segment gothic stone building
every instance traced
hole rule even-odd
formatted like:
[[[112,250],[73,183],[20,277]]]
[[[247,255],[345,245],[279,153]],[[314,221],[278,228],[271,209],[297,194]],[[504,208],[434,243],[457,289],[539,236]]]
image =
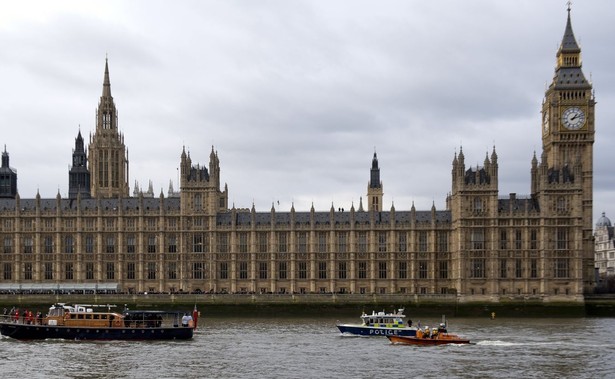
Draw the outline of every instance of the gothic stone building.
[[[117,129],[117,112],[111,92],[107,62],[95,131],[86,150],[80,131],[77,136],[69,178],[69,197],[22,199],[17,192],[15,171],[8,167],[8,153],[3,154],[0,189],[0,239],[3,251],[0,255],[0,289],[111,289],[128,292],[328,293],[440,295],[456,294],[461,300],[497,300],[504,297],[578,301],[593,286],[594,249],[592,231],[592,169],[595,103],[592,88],[581,70],[581,52],[573,34],[569,9],[565,33],[556,55],[555,74],[542,103],[542,120],[538,122],[542,143],[541,156],[531,158],[531,193],[527,196],[510,195],[501,199],[498,192],[498,158],[495,148],[482,167],[467,167],[462,149],[452,160],[452,188],[444,210],[383,209],[383,192],[377,156],[373,156],[365,210],[362,204],[345,211],[296,211],[293,207],[287,212],[229,208],[227,187],[221,188],[219,157],[212,147],[208,168],[194,163],[185,149],[180,153],[180,194],[154,196],[129,196],[127,155],[123,137]]]

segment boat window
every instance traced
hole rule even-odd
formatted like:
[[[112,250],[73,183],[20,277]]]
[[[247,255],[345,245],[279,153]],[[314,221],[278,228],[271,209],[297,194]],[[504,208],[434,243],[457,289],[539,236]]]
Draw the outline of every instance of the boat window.
[[[98,320],[100,315],[96,314],[94,314],[93,317],[93,319]]]
[[[107,315],[106,314],[102,314],[101,317],[101,319],[106,320],[107,319]]]
[[[77,317],[79,319],[84,319],[84,315],[82,314],[78,314]]]

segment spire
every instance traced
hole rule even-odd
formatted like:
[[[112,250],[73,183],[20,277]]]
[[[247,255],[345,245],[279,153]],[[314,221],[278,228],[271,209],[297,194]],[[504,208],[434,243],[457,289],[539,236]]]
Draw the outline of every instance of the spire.
[[[572,3],[568,2],[567,12],[568,12],[567,18],[567,22],[564,35],[561,43],[559,51],[562,52],[572,53],[576,53],[580,52],[580,48],[576,40],[572,29],[570,13],[571,9],[571,4]]]
[[[105,68],[103,85],[103,89],[102,96],[105,97],[111,97],[110,83],[108,65],[108,58],[105,58]]]
[[[9,168],[9,155],[6,148],[6,143],[4,146],[4,150],[2,154],[2,165],[1,167],[5,168]]]
[[[562,41],[556,55],[557,60],[556,71],[553,80],[554,89],[577,89],[586,90],[591,89],[591,85],[586,79],[582,71],[581,50],[574,35],[571,24],[570,7],[568,3],[567,13],[568,11],[566,27]]]
[[[381,186],[380,177],[380,173],[378,165],[377,153],[375,151],[374,153],[372,163],[369,187],[372,188],[380,188]]]

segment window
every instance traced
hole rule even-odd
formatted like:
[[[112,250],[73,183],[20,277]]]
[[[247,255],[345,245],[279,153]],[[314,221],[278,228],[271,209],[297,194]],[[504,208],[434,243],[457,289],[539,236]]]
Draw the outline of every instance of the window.
[[[71,235],[67,235],[64,239],[64,253],[66,254],[70,254],[74,253],[74,241],[72,236]]]
[[[318,252],[328,252],[327,243],[327,233],[325,232],[319,232],[317,237],[318,239]]]
[[[53,239],[51,236],[45,236],[44,239],[44,253],[49,254],[53,253],[54,252],[54,248]]]
[[[347,263],[345,262],[338,262],[338,279],[347,279]]]
[[[367,236],[366,232],[360,232],[359,231],[357,241],[358,239],[358,246],[357,248],[359,253],[363,253],[367,252]]]
[[[538,268],[537,259],[530,259],[530,277],[533,278],[537,278],[538,276]]]
[[[28,236],[26,237],[24,237],[24,253],[28,254],[33,253],[33,242],[32,237]]]
[[[378,271],[379,279],[386,279],[387,277],[387,262],[385,261],[379,261],[378,264]]]
[[[538,244],[537,237],[538,233],[536,229],[531,229],[530,232],[530,248],[531,250],[535,250],[538,248]]]
[[[515,259],[515,277],[517,278],[521,278],[523,277],[522,260],[523,259]]]
[[[248,251],[248,233],[242,232],[240,233],[239,234],[239,252],[242,253],[247,253]]]
[[[365,261],[359,261],[358,264],[358,278],[361,279],[366,279],[367,277],[367,262]]]
[[[281,279],[287,279],[287,262],[285,261],[280,261],[282,262],[278,262],[278,278]]]
[[[106,279],[109,280],[114,280],[115,278],[115,264],[112,262],[107,262],[106,267]]]
[[[86,279],[89,280],[93,280],[94,278],[94,263],[90,262],[87,262],[85,267],[86,269]]]
[[[307,279],[307,264],[305,261],[301,261],[297,263],[298,269],[297,268],[298,274],[298,278],[301,279]]]
[[[157,244],[155,235],[149,235],[148,237],[148,241],[147,252],[150,253],[156,253],[156,246]]]
[[[218,251],[221,253],[225,253],[229,252],[229,237],[228,233],[220,233],[218,234],[217,235],[217,241]]]
[[[135,263],[131,262],[127,263],[126,275],[126,279],[130,280],[134,280],[136,278],[135,269]]]
[[[156,278],[156,263],[154,262],[147,262],[147,279],[150,280],[155,280]]]
[[[327,262],[321,262],[323,261],[319,262],[318,263],[318,278],[321,279],[327,279]]]
[[[346,253],[347,251],[347,239],[348,233],[346,232],[338,232],[337,237],[338,237],[337,250],[338,253]]]
[[[515,231],[515,249],[518,250],[522,249],[522,231],[518,229],[516,230]]]
[[[201,262],[194,262],[192,265],[192,278],[195,279],[204,279],[204,264]]]
[[[24,279],[27,280],[32,280],[33,278],[33,273],[32,275],[33,269],[32,263],[25,263],[24,266]]]
[[[268,251],[268,233],[259,233],[258,236],[258,252],[263,253],[269,252]]]
[[[501,230],[500,233],[500,242],[499,244],[501,249],[503,250],[508,248],[507,243],[507,230]]]
[[[439,261],[439,278],[442,279],[448,279],[448,261]]]
[[[407,252],[407,233],[405,232],[399,232],[398,235],[398,252]]]
[[[133,235],[128,235],[127,238],[127,253],[132,254],[136,252],[135,236]]]
[[[259,279],[268,279],[268,263],[266,262],[259,262]]]
[[[555,278],[568,278],[569,276],[569,259],[567,258],[556,258],[554,262],[555,266],[554,269],[555,273],[554,274]]]
[[[483,203],[481,198],[477,197],[476,196],[473,200],[473,211],[479,212],[483,211]]]
[[[470,277],[473,278],[484,278],[485,276],[485,259],[479,258],[475,258],[470,260]]]
[[[428,262],[424,260],[422,260],[418,262],[418,278],[421,279],[427,279],[428,277]]]
[[[437,234],[437,251],[440,252],[447,252],[449,251],[448,244],[449,237],[447,232],[445,231],[438,231]]]
[[[112,236],[107,236],[106,241],[106,252],[109,253],[114,253],[115,251],[115,238]]]
[[[297,235],[297,249],[296,249],[298,253],[303,253],[307,252],[307,232],[298,232]]]
[[[484,229],[480,228],[476,229],[471,230],[471,249],[474,250],[480,250],[484,249]]]
[[[4,263],[3,266],[3,279],[6,280],[12,280],[12,267],[11,263]]]
[[[200,253],[204,252],[203,234],[194,234],[193,237],[193,252],[196,253]]]
[[[244,261],[240,262],[239,263],[239,270],[238,268],[239,274],[239,279],[247,279],[248,277],[248,263]]]
[[[11,254],[12,252],[12,239],[9,237],[5,237],[4,240],[4,245],[3,252],[6,254]]]
[[[85,236],[85,252],[89,254],[95,253],[94,252],[94,239],[93,235],[89,234]]]
[[[428,248],[428,236],[426,231],[419,231],[418,234],[418,251],[421,252],[427,252]]]
[[[50,262],[45,262],[44,265],[43,269],[44,271],[44,279],[47,280],[53,280],[53,264]]]
[[[219,265],[219,278],[222,279],[228,279],[229,275],[228,274],[228,263],[226,262],[220,262]]]
[[[176,235],[173,235],[169,236],[167,241],[168,245],[167,249],[169,253],[176,253],[177,251],[177,239]]]
[[[507,278],[507,260],[505,259],[501,259],[500,262],[500,278]]]
[[[378,252],[386,252],[387,250],[387,236],[386,232],[380,232],[378,235]]]
[[[568,229],[564,227],[558,227],[556,230],[556,250],[566,250],[568,247]]]
[[[399,262],[398,265],[398,278],[401,279],[407,279],[408,275],[407,274],[407,262]]]
[[[278,252],[283,253],[289,252],[288,251],[288,234],[285,232],[279,232],[278,234],[277,232],[278,248]]]
[[[177,263],[175,262],[169,262],[167,267],[168,267],[167,273],[168,271],[168,279],[173,280],[177,279]]]
[[[202,210],[202,199],[201,194],[195,194],[194,197],[194,206],[195,210]]]

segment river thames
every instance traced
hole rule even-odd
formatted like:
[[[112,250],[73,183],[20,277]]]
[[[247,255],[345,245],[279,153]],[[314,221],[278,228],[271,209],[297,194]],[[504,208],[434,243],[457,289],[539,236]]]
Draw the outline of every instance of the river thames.
[[[393,345],[384,337],[342,337],[335,326],[337,318],[323,316],[312,318],[245,318],[209,318],[204,314],[199,321],[199,327],[192,341],[129,342],[123,341],[102,342],[53,340],[34,342],[22,342],[3,337],[0,341],[0,370],[5,378],[306,378],[519,378],[603,378],[615,376],[615,318],[497,318],[493,320],[481,318],[449,318],[449,330],[468,338],[476,344],[425,347]],[[439,317],[426,317],[421,320],[422,326],[438,324]],[[358,316],[339,318],[341,322],[359,322]]]

